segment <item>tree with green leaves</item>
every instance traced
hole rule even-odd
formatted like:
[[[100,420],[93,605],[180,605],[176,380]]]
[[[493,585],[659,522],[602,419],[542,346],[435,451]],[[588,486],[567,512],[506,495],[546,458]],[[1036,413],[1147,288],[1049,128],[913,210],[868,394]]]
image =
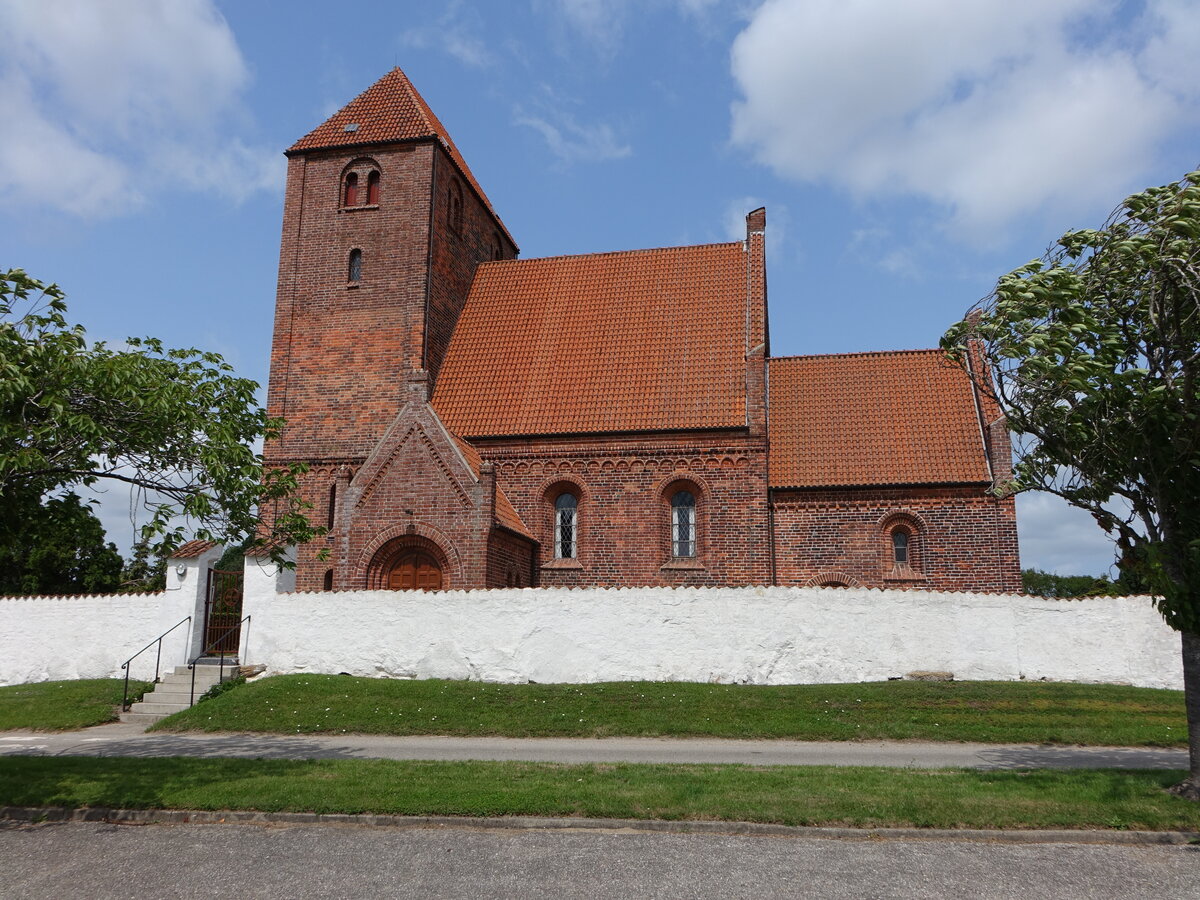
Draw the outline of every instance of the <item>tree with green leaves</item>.
[[[1107,577],[1081,575],[1065,576],[1036,569],[1023,569],[1022,574],[1022,586],[1025,594],[1053,598],[1070,598],[1111,595],[1114,586]]]
[[[1101,228],[1068,232],[1043,256],[1001,277],[992,293],[944,336],[942,344],[998,402],[1016,439],[1012,490],[1046,490],[1089,512],[1118,545],[1120,567],[1149,586],[1168,625],[1180,632],[1189,730],[1190,775],[1175,792],[1200,800],[1200,172],[1192,172],[1178,182],[1129,196]]]
[[[190,349],[167,349],[156,338],[130,339],[121,349],[87,340],[83,327],[67,323],[64,293],[15,269],[0,272],[0,494],[44,498],[104,484],[122,484],[132,490],[142,538],[150,556],[165,556],[189,536],[266,549],[281,562],[285,545],[306,542],[320,532],[307,522],[304,505],[294,494],[302,467],[265,469],[254,444],[277,435],[282,422],[268,418],[256,400],[257,383],[236,376],[219,355]]]
[[[155,556],[147,539],[141,536],[134,543],[130,557],[121,574],[120,593],[147,593],[165,590],[166,580],[167,559],[163,556]]]
[[[72,494],[44,499],[32,491],[6,490],[0,496],[0,595],[106,593],[118,589],[124,563],[115,545],[106,541],[104,529],[89,505]]]

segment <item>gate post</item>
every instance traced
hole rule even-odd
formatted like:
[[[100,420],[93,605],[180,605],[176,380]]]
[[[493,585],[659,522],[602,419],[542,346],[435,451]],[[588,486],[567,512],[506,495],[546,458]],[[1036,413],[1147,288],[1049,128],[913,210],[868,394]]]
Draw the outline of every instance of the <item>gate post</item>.
[[[275,602],[277,594],[295,591],[296,569],[282,567],[270,560],[266,555],[258,556],[247,554],[245,558],[243,589],[243,616],[251,616],[249,626],[243,634],[240,659],[243,664],[270,664],[271,649],[281,636],[281,625],[286,626],[286,621],[279,616],[279,604]],[[285,549],[285,558],[294,563],[296,556],[295,547]]]
[[[163,661],[165,665],[183,665],[200,653],[203,647],[203,633],[208,571],[224,553],[221,545],[207,541],[192,541],[183,545],[168,559],[165,590],[159,613],[160,632],[188,616],[192,617],[190,628],[186,631],[182,628],[164,640]]]

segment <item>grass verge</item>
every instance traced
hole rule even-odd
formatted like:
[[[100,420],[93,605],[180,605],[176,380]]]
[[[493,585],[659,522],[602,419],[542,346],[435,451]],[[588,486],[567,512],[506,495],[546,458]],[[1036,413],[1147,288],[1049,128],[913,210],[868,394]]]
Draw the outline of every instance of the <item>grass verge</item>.
[[[0,805],[364,813],[481,816],[569,816],[643,819],[752,821],[794,825],[895,826],[951,828],[1094,828],[1190,830],[1200,829],[1200,805],[1168,795],[1163,788],[1182,779],[1183,772],[1126,770],[981,772],[968,770],[916,770],[869,768],[666,765],[572,765],[496,762],[420,762],[360,759],[299,761],[231,759],[8,757],[0,769]]]
[[[889,682],[860,684],[775,686],[632,682],[588,684],[493,684],[469,681],[395,680],[319,675],[289,675],[256,680],[156,724],[162,730],[241,731],[275,733],[355,733],[401,735],[489,735],[523,737],[675,736],[815,740],[924,740],[1182,747],[1187,742],[1183,692],[1104,685],[1010,682]]]
[[[53,681],[0,687],[0,730],[24,729],[43,730],[70,730],[112,722],[118,719],[124,684],[122,679],[87,679],[67,681]],[[146,682],[130,680],[130,701],[139,700],[152,685]]]

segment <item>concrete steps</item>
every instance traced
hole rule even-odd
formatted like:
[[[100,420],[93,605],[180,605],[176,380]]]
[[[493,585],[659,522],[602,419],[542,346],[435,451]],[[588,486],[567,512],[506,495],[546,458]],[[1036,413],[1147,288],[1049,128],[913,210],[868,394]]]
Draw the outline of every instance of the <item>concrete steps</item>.
[[[146,693],[141,701],[132,704],[130,710],[122,712],[120,721],[148,726],[167,716],[189,707],[192,699],[192,671],[185,666],[181,666],[161,678],[152,691]],[[203,660],[196,664],[194,697],[198,700],[204,693],[221,680],[219,661]],[[237,660],[226,660],[224,671],[224,680],[229,680],[238,674]]]

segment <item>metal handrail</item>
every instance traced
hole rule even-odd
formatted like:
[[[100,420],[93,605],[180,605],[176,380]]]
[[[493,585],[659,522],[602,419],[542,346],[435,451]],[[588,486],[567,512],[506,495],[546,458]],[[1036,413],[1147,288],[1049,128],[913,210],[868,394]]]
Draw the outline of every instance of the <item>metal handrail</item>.
[[[122,711],[128,711],[132,704],[128,702],[129,665],[135,658],[157,643],[158,649],[156,660],[155,683],[159,683],[159,677],[161,658],[161,645],[163,638],[185,622],[190,622],[193,617],[189,615],[157,637],[123,663],[120,667],[125,670],[124,683],[124,690],[122,704]]]
[[[188,663],[188,668],[192,671],[189,707],[195,704],[195,666],[196,662],[207,655],[209,651],[218,645],[231,633],[235,631],[240,631],[242,625],[251,619],[251,615],[246,615],[236,624],[226,629],[204,647],[201,652]],[[223,675],[225,663],[225,654],[221,653],[218,684],[223,682]]]

